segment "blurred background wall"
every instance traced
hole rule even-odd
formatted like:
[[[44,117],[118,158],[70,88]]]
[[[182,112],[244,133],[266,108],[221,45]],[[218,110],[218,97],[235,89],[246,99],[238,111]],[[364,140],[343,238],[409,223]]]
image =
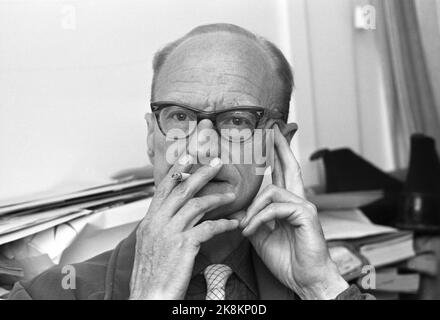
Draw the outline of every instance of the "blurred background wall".
[[[146,129],[143,116],[148,109],[152,56],[157,49],[200,24],[222,22],[238,24],[271,40],[280,47],[294,68],[296,85],[291,118],[299,123],[300,130],[292,145],[302,164],[306,185],[320,184],[323,178],[317,165],[307,159],[318,148],[350,147],[383,169],[390,170],[395,168],[387,110],[375,30],[356,30],[353,21],[355,5],[368,4],[367,0],[171,0],[149,1],[104,0],[53,1],[49,0],[0,0],[0,201],[53,189],[60,191],[78,186],[89,186],[106,182],[113,175],[121,170],[148,165],[145,147]]]

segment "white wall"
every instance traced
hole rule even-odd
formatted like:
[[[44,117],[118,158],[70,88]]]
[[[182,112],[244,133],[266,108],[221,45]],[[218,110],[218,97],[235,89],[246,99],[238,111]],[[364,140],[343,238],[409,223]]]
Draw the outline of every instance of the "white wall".
[[[148,109],[152,56],[158,48],[182,35],[198,24],[217,22],[229,22],[239,24],[280,44],[278,1],[230,0],[176,0],[172,1],[82,0],[76,1],[19,0],[15,1],[0,1],[0,199],[37,192],[76,182],[87,185],[104,181],[115,172],[125,168],[141,166],[147,163],[144,143],[146,130],[142,116]],[[72,29],[72,9],[76,18],[76,28]]]
[[[428,68],[429,75],[438,112],[440,115],[440,35],[440,0],[417,0],[416,3],[418,18],[422,23],[419,24],[421,35],[422,43]]]
[[[392,165],[387,147],[385,111],[381,98],[377,53],[371,36],[367,33],[357,33],[351,26],[352,0],[209,0],[170,0],[148,1],[106,0],[51,1],[47,0],[17,0],[13,1],[0,1],[0,200],[68,186],[74,183],[89,185],[106,181],[111,175],[122,169],[146,165],[144,112],[148,110],[152,55],[160,47],[200,24],[218,22],[235,23],[262,35],[279,45],[294,66],[297,86],[293,119],[297,119],[300,125],[300,133],[294,144],[294,149],[299,150],[307,184],[319,182],[319,175],[307,160],[310,153],[320,147],[351,146],[385,168]]]
[[[356,5],[364,5],[370,2],[361,0],[298,0],[288,1],[290,13],[292,56],[297,86],[295,97],[296,116],[300,126],[299,136],[297,141],[307,185],[321,183],[323,178],[318,164],[309,162],[308,158],[313,151],[322,148],[350,147],[384,170],[392,170],[395,166],[392,151],[389,125],[383,90],[380,58],[376,44],[376,34],[383,26],[377,25],[378,30],[361,31],[354,28],[353,12]]]

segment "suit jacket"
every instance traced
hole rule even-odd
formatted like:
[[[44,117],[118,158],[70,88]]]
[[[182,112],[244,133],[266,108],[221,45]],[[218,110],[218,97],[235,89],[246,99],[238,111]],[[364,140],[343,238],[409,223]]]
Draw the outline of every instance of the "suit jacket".
[[[121,242],[115,249],[101,254],[87,261],[72,265],[74,267],[57,266],[52,268],[29,281],[16,283],[8,299],[48,299],[53,300],[66,299],[73,300],[107,299],[119,300],[128,299],[130,293],[129,284],[133,265],[136,239],[134,231],[130,236]],[[281,300],[297,298],[294,292],[283,285],[276,279],[263,263],[254,250],[251,251],[260,299],[265,300]],[[336,298],[338,299],[371,299],[370,295],[361,294],[357,286],[352,286]]]

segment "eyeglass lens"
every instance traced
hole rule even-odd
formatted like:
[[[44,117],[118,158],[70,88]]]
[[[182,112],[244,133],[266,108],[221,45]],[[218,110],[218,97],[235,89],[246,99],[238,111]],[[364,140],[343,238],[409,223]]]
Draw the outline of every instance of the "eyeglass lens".
[[[225,138],[231,141],[243,141],[250,138],[258,124],[258,119],[256,114],[252,111],[232,110],[230,111],[218,114],[215,118],[215,125],[220,134]],[[177,106],[170,106],[161,110],[159,116],[160,125],[164,134],[170,137],[179,139],[188,137],[193,132],[197,125],[197,112]]]

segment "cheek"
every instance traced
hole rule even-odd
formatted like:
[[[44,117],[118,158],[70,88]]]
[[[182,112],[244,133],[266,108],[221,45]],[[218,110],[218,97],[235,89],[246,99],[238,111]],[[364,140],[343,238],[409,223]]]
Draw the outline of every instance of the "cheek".
[[[259,181],[261,180],[263,176],[261,175],[256,174],[255,171],[256,165],[254,164],[250,165],[239,165],[237,169],[240,171],[240,175],[244,181],[248,182],[252,182]]]
[[[240,149],[241,161],[245,161],[244,163],[248,164],[252,163],[254,170],[254,174],[260,175],[264,173],[263,169],[273,163],[274,153],[274,134],[273,130],[269,130],[265,128],[256,129],[252,138],[244,143],[245,144],[240,145]],[[235,154],[239,154],[236,151]]]
[[[261,169],[256,169],[260,174],[262,173],[261,168],[263,167],[267,167],[273,165],[274,161],[275,150],[274,139],[274,134],[273,130],[262,129],[261,133],[257,134],[256,139],[254,142],[254,155],[256,164],[256,168],[260,168]]]
[[[153,161],[154,171],[154,179],[157,185],[165,177],[172,165],[173,164],[167,161],[167,155],[168,143],[163,135],[159,132],[155,132],[154,143],[154,157]]]
[[[240,165],[236,167],[240,174],[239,188],[237,195],[243,203],[247,203],[253,200],[259,189],[261,185],[264,175],[257,175],[255,172],[255,165]]]

